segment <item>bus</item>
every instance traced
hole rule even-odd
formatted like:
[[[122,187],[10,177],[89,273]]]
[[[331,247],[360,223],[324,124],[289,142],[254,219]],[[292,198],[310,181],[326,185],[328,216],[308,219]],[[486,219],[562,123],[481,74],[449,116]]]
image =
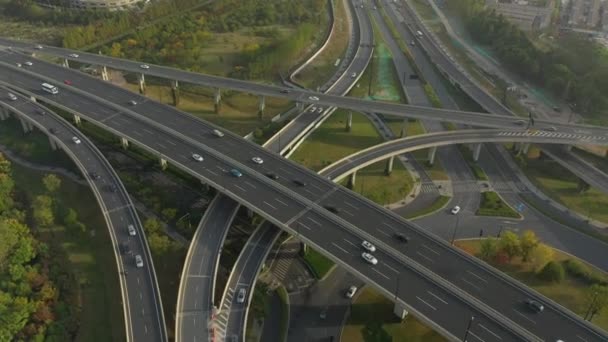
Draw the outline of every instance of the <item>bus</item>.
[[[58,94],[58,92],[59,92],[57,87],[47,83],[42,83],[42,90],[43,90],[52,94]]]

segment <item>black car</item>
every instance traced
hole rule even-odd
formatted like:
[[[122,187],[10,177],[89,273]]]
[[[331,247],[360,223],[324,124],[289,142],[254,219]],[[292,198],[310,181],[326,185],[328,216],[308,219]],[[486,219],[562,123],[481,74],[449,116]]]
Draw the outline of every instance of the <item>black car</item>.
[[[90,174],[91,178],[95,179],[96,180],[101,179],[101,176],[95,172],[91,172]]]
[[[116,185],[112,184],[108,186],[108,190],[113,193],[116,193],[118,191],[118,187],[117,189]]]
[[[283,89],[279,92],[282,93],[286,94],[289,93],[289,90],[285,89]]]
[[[294,180],[293,179],[293,183],[299,186],[306,186],[306,183],[300,180],[296,180],[298,179]]]
[[[527,299],[526,298],[525,303],[530,310],[536,313],[539,313],[543,311],[544,309],[544,305],[539,302],[536,301],[531,299]]]
[[[325,209],[335,214],[338,214],[340,212],[339,208],[329,205],[327,205],[323,207],[325,208]]]
[[[277,174],[273,173],[266,173],[266,176],[271,179],[276,180],[280,179],[279,178],[279,176]]]
[[[399,233],[395,233],[394,237],[400,242],[404,243],[408,243],[410,239],[409,237]]]
[[[416,74],[410,74],[409,77],[411,79],[419,79],[419,76]]]

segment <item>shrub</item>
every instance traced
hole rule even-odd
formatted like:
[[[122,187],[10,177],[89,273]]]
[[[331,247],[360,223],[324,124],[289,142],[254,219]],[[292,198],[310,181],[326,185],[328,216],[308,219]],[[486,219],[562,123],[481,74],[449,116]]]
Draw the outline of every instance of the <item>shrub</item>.
[[[565,271],[561,264],[554,261],[551,261],[544,266],[541,270],[538,275],[540,279],[551,282],[560,282],[564,279],[565,275]]]
[[[598,272],[596,272],[588,267],[588,266],[576,260],[572,259],[568,259],[563,262],[563,267],[567,273],[571,276],[583,281],[591,285],[596,284],[603,285],[607,285],[608,283],[607,279]]]

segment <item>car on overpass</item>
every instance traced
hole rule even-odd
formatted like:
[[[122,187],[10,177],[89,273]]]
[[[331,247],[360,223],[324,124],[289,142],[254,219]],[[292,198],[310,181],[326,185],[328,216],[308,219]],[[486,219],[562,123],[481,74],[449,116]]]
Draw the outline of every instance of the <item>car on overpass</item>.
[[[363,253],[362,254],[362,258],[367,262],[372,265],[376,265],[378,262],[377,258],[372,255],[372,254],[365,252]]]
[[[237,178],[238,178],[242,177],[242,173],[237,169],[231,169],[230,172],[231,175]]]
[[[204,159],[201,155],[197,154],[192,154],[192,157],[195,161],[202,162]]]

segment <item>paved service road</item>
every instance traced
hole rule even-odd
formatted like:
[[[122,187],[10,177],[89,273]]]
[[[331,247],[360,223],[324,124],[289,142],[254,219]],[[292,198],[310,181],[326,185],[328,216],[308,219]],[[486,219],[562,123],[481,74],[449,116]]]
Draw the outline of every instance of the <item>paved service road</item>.
[[[469,310],[481,310],[508,326],[509,332],[496,325],[506,337],[517,331],[521,334],[520,326],[543,339],[561,337],[567,340],[578,335],[590,341],[605,339],[605,333],[576,318],[574,314],[470,257],[458,251],[414,225],[351,192],[291,162],[227,132],[225,137],[219,139],[210,134],[213,127],[171,107],[158,104],[130,92],[78,73],[39,61],[31,67],[37,73],[51,74],[54,79],[64,78],[67,72],[80,90],[62,86],[59,95],[50,96],[39,91],[40,79],[26,73],[22,69],[1,67],[0,79],[33,93],[40,94],[38,98],[75,108],[87,117],[131,139],[205,181],[256,211],[277,225],[297,233],[303,239],[349,269],[354,274],[375,285],[390,296],[403,276],[410,284],[419,281],[443,287],[444,294],[452,296],[464,306],[473,305]],[[382,262],[376,267],[369,267],[362,263],[358,241],[366,239],[376,244],[380,250],[376,254]],[[546,304],[543,315],[532,316],[522,308],[522,300],[528,297],[538,298]],[[446,310],[439,312],[429,312],[427,317],[450,331],[460,331],[454,325],[455,321],[445,322]],[[390,234],[397,231],[410,235],[412,240],[404,249]],[[128,111],[101,98],[121,104],[135,98],[139,104]],[[412,292],[398,293],[397,297],[413,306]],[[193,162],[191,153],[205,152],[205,163]],[[226,172],[235,167],[244,172],[242,177],[236,178]],[[273,182],[262,174],[271,170],[281,178]],[[253,165],[250,161],[253,156],[261,156],[265,161],[263,165]],[[340,210],[338,216],[323,210],[323,206],[333,206]],[[483,287],[469,285],[472,281],[485,282]],[[293,183],[294,178],[307,184],[303,187]],[[466,313],[461,312],[460,317],[467,317]]]
[[[124,310],[127,341],[168,341],[167,337],[161,301],[153,264],[143,230],[135,209],[119,178],[107,160],[88,138],[67,122],[47,109],[20,96],[16,101],[9,101],[6,90],[1,90],[0,101],[5,101],[5,106],[10,106],[12,111],[18,111],[21,117],[26,117],[45,133],[68,154],[83,173],[98,200],[108,227],[120,275],[122,301]],[[143,260],[143,268],[136,267],[135,255],[140,255]],[[138,234],[134,237],[129,235],[127,227],[132,224]],[[78,137],[82,143],[76,144],[72,141],[73,137]],[[100,178],[94,179],[92,173],[97,174]],[[39,114],[40,109],[44,111],[44,115]],[[52,128],[56,133],[49,133]]]
[[[260,95],[287,98],[298,102],[319,104],[327,107],[331,106],[365,112],[372,112],[411,118],[433,120],[447,121],[486,127],[512,127],[516,125],[517,118],[482,113],[468,112],[446,109],[440,109],[376,101],[371,101],[348,97],[320,93],[299,89],[292,89],[287,94],[280,91],[284,88],[239,80],[188,72],[172,68],[155,65],[150,65],[150,69],[141,69],[141,62],[126,60],[59,48],[45,46],[43,50],[35,50],[33,44],[8,40],[0,37],[0,44],[19,48],[25,51],[47,54],[77,60],[82,63],[88,63],[98,65],[103,65],[113,68],[162,78],[217,88],[231,89]],[[575,130],[589,130],[594,134],[608,134],[608,129],[594,126],[574,125],[542,120],[536,120],[536,127],[540,129],[554,127],[558,131],[566,133],[575,133]],[[25,57],[14,59],[8,58],[9,54],[1,56],[6,61],[14,63],[23,61]],[[74,52],[78,52],[79,57],[75,58],[68,56]]]

